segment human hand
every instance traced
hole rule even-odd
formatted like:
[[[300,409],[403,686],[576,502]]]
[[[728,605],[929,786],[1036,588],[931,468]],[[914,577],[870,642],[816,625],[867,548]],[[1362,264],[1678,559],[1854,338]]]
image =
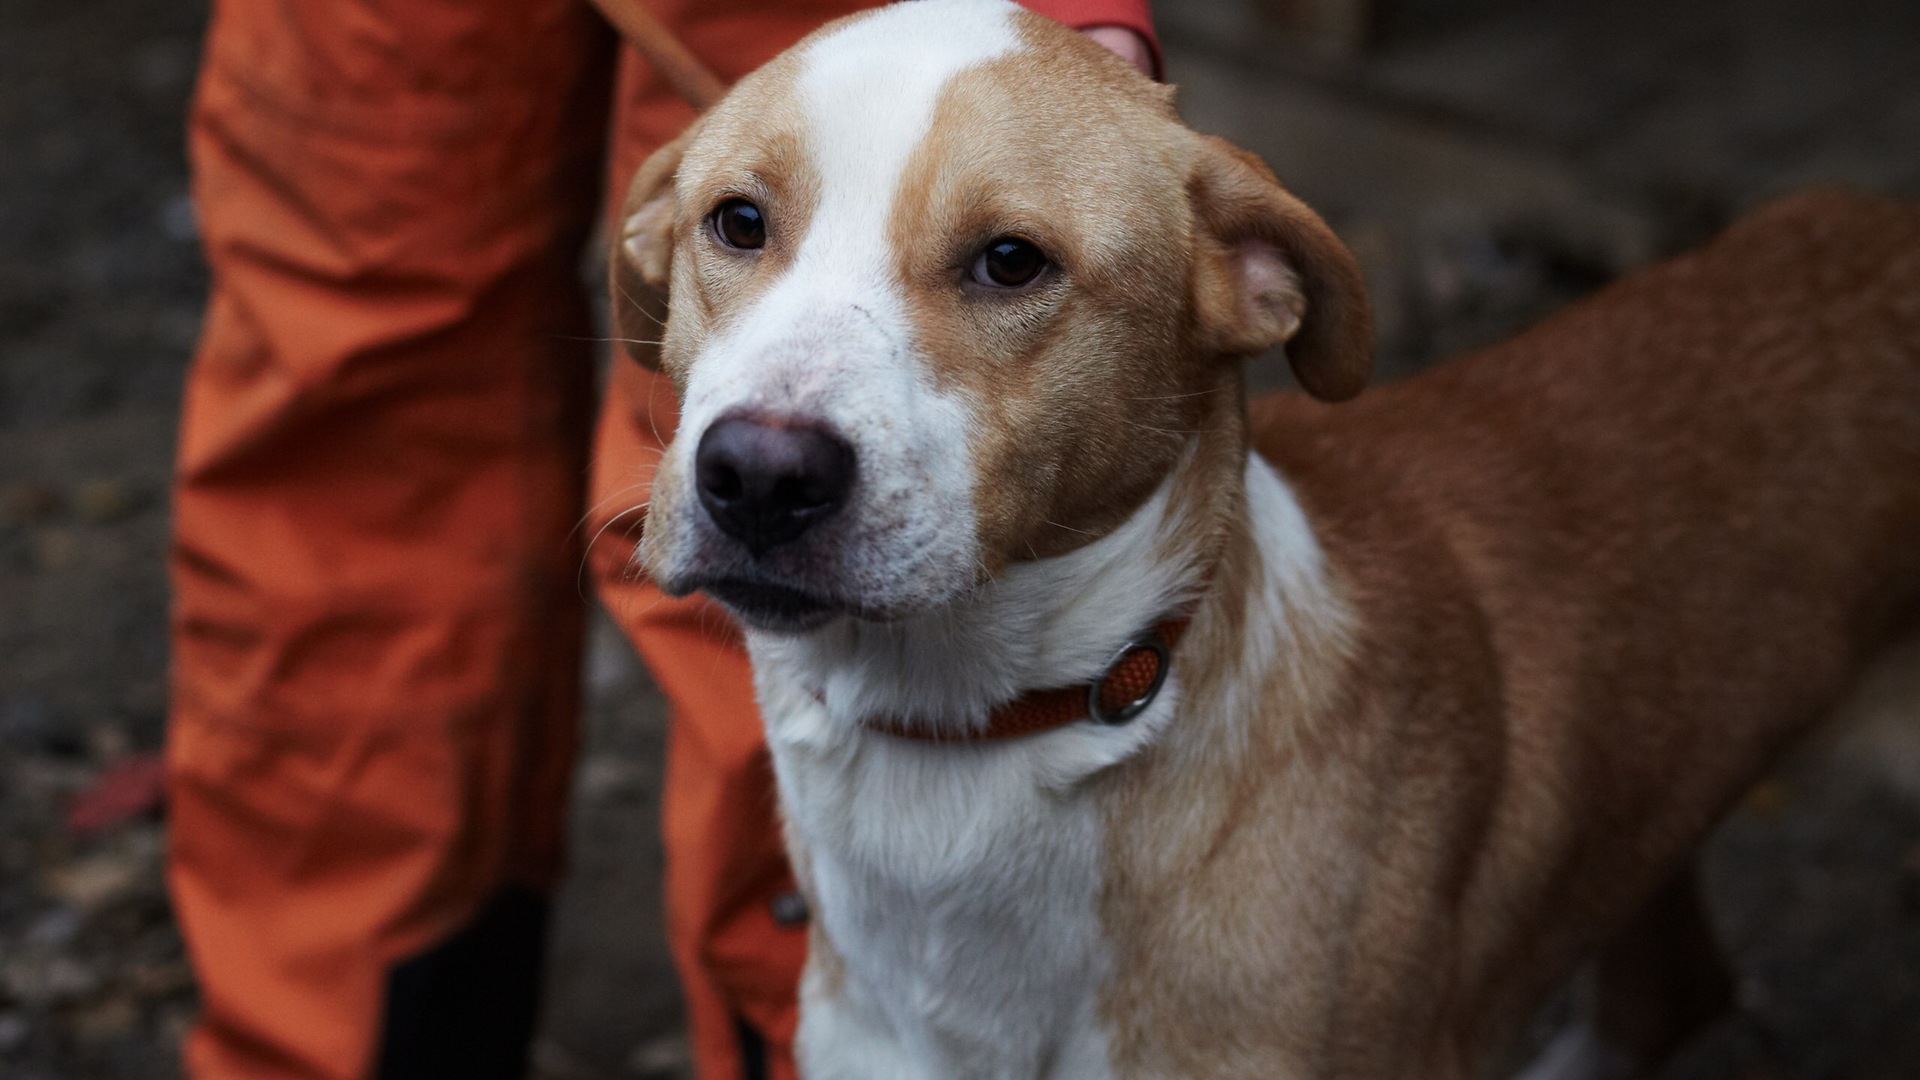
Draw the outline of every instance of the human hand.
[[[1152,50],[1144,38],[1135,30],[1119,25],[1099,25],[1082,29],[1086,35],[1133,65],[1143,73],[1152,78],[1155,74]]]

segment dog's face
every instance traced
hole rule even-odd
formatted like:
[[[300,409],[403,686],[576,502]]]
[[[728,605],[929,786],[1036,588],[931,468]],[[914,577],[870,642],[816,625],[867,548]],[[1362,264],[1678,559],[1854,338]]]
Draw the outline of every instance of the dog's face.
[[[1122,521],[1171,470],[1214,396],[1233,388],[1232,360],[1283,340],[1303,384],[1325,398],[1350,396],[1366,381],[1366,310],[1350,255],[1256,160],[1178,124],[1167,91],[1084,37],[1000,0],[919,0],[833,23],[750,77],[635,177],[613,261],[620,336],[662,341],[633,351],[668,372],[682,400],[681,424],[656,473],[641,552],[645,570],[670,594],[705,589],[757,628],[800,631],[840,615],[884,620],[939,607],[1016,561],[1082,545]]]

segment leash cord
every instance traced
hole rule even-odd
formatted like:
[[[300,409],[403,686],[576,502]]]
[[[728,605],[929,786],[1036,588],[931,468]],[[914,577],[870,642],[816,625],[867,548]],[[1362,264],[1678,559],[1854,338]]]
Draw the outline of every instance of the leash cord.
[[[697,110],[705,111],[726,93],[727,85],[679,40],[647,7],[644,0],[591,0],[613,27],[642,55],[653,69],[687,102]]]

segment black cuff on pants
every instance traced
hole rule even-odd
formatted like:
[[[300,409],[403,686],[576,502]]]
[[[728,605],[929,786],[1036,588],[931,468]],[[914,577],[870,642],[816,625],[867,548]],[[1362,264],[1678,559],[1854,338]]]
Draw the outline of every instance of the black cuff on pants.
[[[430,949],[397,965],[388,975],[383,1031],[375,1076],[381,1080],[524,1080],[539,1002],[549,903],[531,890],[514,887],[500,891],[471,924]]]

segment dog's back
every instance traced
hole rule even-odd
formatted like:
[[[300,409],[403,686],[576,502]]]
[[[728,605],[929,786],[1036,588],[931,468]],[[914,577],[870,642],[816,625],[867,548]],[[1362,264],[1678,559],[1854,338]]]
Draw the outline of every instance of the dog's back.
[[[1255,403],[1254,444],[1291,480],[1362,615],[1357,708],[1372,715],[1404,715],[1410,761],[1423,745],[1454,748],[1455,789],[1496,792],[1483,817],[1459,822],[1462,863],[1536,865],[1543,874],[1529,883],[1463,869],[1463,910],[1489,913],[1462,949],[1468,969],[1495,970],[1519,949],[1572,956],[1594,946],[1555,927],[1616,925],[1660,884],[1645,876],[1695,839],[1775,753],[1829,710],[1868,661],[1920,618],[1920,206],[1821,192],[1783,201],[1738,224],[1711,246],[1617,285],[1513,341],[1332,409],[1289,395]],[[1515,926],[1493,917],[1498,910],[1548,913],[1554,922]],[[1480,881],[1503,881],[1507,895],[1475,896]],[[1486,986],[1495,998],[1538,989]]]

